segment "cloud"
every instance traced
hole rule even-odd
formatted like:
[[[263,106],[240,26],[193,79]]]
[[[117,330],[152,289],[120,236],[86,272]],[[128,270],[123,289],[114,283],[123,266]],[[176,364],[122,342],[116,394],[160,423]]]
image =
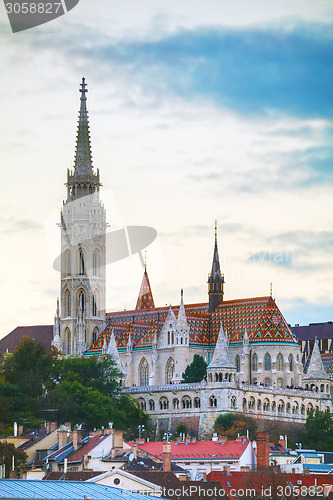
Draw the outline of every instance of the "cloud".
[[[293,265],[294,260],[295,256],[294,256],[293,252],[278,252],[262,251],[251,255],[248,260],[250,262],[268,262],[275,266],[290,267]]]
[[[43,225],[36,222],[30,219],[26,219],[4,218],[0,218],[0,232],[9,234],[10,233],[22,232],[29,231],[34,232],[43,230]]]

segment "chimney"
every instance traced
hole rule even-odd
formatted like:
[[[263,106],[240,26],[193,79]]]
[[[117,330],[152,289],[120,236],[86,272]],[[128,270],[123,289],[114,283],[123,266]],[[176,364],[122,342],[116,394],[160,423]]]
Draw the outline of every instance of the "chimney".
[[[57,428],[57,422],[51,422],[50,425],[50,432],[52,432],[56,430]]]
[[[23,433],[23,425],[20,425],[19,428],[18,433],[20,437]]]
[[[113,448],[122,449],[123,449],[123,431],[117,430],[113,430]]]
[[[62,448],[67,442],[67,430],[60,429],[58,432],[58,449]]]
[[[83,467],[84,469],[88,469],[89,459],[89,457],[86,453],[83,457]]]
[[[134,442],[133,445],[132,451],[135,459],[137,459],[138,445],[138,443]]]
[[[283,435],[280,435],[279,444],[285,448],[286,448],[287,445],[285,437],[286,439],[286,435],[284,438]]]
[[[171,444],[169,443],[163,443],[163,472],[171,472]]]
[[[14,437],[17,437],[18,433],[18,429],[17,422],[14,422]]]
[[[269,434],[267,433],[258,433],[257,436],[257,470],[265,470],[269,468]]]
[[[81,446],[82,442],[82,435],[80,430],[74,430],[72,433],[73,446],[74,450],[76,450]]]

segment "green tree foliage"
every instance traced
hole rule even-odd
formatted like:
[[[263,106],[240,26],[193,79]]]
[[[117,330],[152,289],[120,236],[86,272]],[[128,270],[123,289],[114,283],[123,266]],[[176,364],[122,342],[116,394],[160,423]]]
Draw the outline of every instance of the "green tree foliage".
[[[257,420],[240,413],[228,413],[226,414],[219,415],[215,421],[214,427],[214,431],[218,433],[219,436],[225,436],[230,439],[236,439],[238,435],[242,436],[246,436],[249,430],[249,437],[253,440],[256,436],[258,425]]]
[[[27,460],[27,456],[25,452],[18,451],[13,444],[9,443],[0,442],[0,465],[5,464],[5,475],[8,479],[9,473],[12,467],[12,458],[14,455],[14,462],[15,470],[18,472],[23,469],[25,464]]]
[[[3,410],[0,414],[0,431],[6,434],[6,428],[15,420],[23,424],[38,426],[41,418],[57,419],[59,424],[70,422],[74,425],[82,423],[87,430],[108,425],[111,420],[116,428],[124,430],[134,428],[148,421],[148,417],[139,407],[137,403],[128,396],[120,394],[121,386],[119,380],[121,375],[117,368],[113,359],[107,355],[100,357],[59,359],[58,354],[52,347],[49,352],[41,345],[30,338],[24,338],[13,354],[3,361],[0,377],[0,400]]]
[[[207,369],[207,364],[202,356],[195,354],[192,363],[188,365],[182,375],[183,379],[183,382],[187,383],[191,383],[200,382],[206,377]]]
[[[305,425],[305,432],[303,445],[305,445],[308,447],[313,448],[319,451],[333,451],[333,420],[332,416],[329,412],[317,411],[311,411],[307,417]]]

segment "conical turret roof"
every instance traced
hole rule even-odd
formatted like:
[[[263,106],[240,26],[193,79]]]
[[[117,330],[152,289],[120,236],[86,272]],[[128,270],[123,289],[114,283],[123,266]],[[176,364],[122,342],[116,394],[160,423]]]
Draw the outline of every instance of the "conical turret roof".
[[[75,175],[80,176],[93,175],[92,166],[92,158],[90,138],[89,123],[87,107],[86,105],[88,89],[86,87],[85,79],[83,76],[80,91],[81,92],[79,117],[78,124],[76,144],[75,161],[74,163]]]
[[[229,349],[228,340],[226,335],[224,332],[223,327],[221,322],[220,329],[213,357],[207,369],[226,369],[224,368],[236,370],[236,368],[231,359]]]
[[[312,380],[329,379],[329,377],[326,373],[323,365],[322,358],[320,352],[318,339],[316,339],[314,345],[309,365],[306,375],[303,378],[303,380]]]

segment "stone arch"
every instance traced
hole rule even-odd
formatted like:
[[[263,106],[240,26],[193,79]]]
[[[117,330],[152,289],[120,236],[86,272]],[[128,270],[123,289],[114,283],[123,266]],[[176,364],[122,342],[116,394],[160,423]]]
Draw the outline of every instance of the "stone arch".
[[[78,315],[78,312],[79,314],[80,304],[82,304],[82,310],[84,313],[86,306],[86,291],[84,288],[80,287],[77,292],[76,295],[76,309]]]
[[[247,399],[245,398],[244,397],[242,402],[243,410],[244,411],[246,411],[248,408],[247,403]]]
[[[284,365],[283,355],[280,352],[277,356],[276,361],[276,370],[281,371],[283,371]]]
[[[199,397],[195,397],[194,400],[194,408],[200,408],[201,406],[201,402]]]
[[[209,406],[212,407],[217,407],[217,397],[216,399],[215,395],[211,395],[213,396],[210,396],[209,401]]]
[[[278,402],[278,414],[282,414],[284,413],[285,405],[283,400],[281,398]]]
[[[273,401],[271,407],[271,409],[272,413],[276,413],[276,403],[277,402]]]
[[[271,369],[271,357],[269,353],[266,353],[264,359],[264,367],[265,371],[270,371]]]
[[[268,412],[270,411],[270,402],[268,398],[265,398],[263,404],[263,411]]]
[[[169,408],[169,403],[168,399],[164,396],[160,398],[159,402],[160,406],[160,410],[165,410]]]
[[[148,386],[149,384],[149,365],[146,359],[147,358],[142,358],[139,365],[138,374],[139,385],[142,386]]]
[[[252,370],[254,371],[258,371],[258,357],[256,353],[254,353],[252,357]]]
[[[174,398],[173,401],[173,409],[179,409],[179,400],[178,398]]]
[[[146,410],[146,402],[144,398],[139,398],[138,401],[140,409],[145,410]]]
[[[149,411],[154,411],[155,409],[155,404],[154,400],[149,400],[148,404],[149,406]]]
[[[292,410],[292,414],[294,415],[298,415],[299,413],[299,403],[296,401],[293,402]]]
[[[261,401],[259,398],[257,401],[257,410],[260,411],[261,411]]]
[[[282,388],[283,386],[283,380],[281,377],[277,379],[277,387]]]
[[[305,416],[305,406],[303,403],[301,406],[301,415],[304,416]]]
[[[286,405],[286,414],[287,414],[289,415],[291,411],[291,404],[288,402]]]
[[[237,405],[237,401],[236,396],[232,396],[231,398],[231,402],[230,404],[231,408],[235,409]]]
[[[313,412],[313,407],[312,403],[308,403],[307,406],[307,414],[309,414],[312,410]]]
[[[252,396],[249,398],[248,405],[249,410],[254,410],[255,408],[255,400],[253,396]]]
[[[171,357],[170,356],[165,366],[165,382],[166,384],[170,384],[172,381],[174,375],[175,367],[175,363],[173,358]]]
[[[187,395],[186,395],[182,397],[182,407],[183,409],[187,409],[192,408],[192,402],[191,398]]]

